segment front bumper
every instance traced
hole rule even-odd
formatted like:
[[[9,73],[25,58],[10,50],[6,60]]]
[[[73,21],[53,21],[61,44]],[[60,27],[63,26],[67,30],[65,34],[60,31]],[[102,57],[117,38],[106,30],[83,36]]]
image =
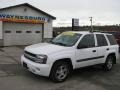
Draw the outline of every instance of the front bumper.
[[[23,63],[27,65],[25,67],[31,72],[35,74],[43,76],[47,76],[48,77],[50,73],[51,67],[50,65],[44,64],[34,63],[36,62],[31,61],[24,57],[24,56],[25,55],[21,56],[21,62],[22,66],[24,66]]]

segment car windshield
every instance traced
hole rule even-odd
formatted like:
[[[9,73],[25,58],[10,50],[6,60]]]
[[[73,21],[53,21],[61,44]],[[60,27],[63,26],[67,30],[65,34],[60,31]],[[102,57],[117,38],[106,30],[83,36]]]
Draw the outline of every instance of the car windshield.
[[[50,42],[53,44],[55,44],[63,46],[73,46],[78,40],[80,38],[81,34],[79,34],[71,32],[65,32],[59,35]]]

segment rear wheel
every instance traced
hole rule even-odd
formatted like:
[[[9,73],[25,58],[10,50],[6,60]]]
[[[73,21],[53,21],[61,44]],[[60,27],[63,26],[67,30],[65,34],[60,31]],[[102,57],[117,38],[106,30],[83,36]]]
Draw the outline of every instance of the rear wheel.
[[[50,77],[52,81],[53,80],[55,82],[62,82],[66,80],[70,72],[70,68],[68,64],[65,62],[58,62],[56,63],[55,63],[51,71]]]
[[[114,57],[112,56],[108,56],[104,65],[104,69],[107,71],[110,71],[113,67],[114,62],[112,61],[114,61]]]

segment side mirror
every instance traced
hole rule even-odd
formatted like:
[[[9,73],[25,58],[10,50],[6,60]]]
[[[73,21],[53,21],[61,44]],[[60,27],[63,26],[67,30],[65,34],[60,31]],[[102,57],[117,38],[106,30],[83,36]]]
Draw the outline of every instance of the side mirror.
[[[80,45],[80,43],[77,47],[77,49],[81,49],[86,48],[88,47],[85,45]]]

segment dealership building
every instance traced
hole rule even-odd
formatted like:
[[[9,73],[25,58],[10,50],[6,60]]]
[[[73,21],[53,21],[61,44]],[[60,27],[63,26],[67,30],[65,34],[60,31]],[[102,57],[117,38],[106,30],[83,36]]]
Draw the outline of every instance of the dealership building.
[[[45,40],[49,39],[53,37],[53,30],[52,23],[56,18],[53,16],[33,6],[27,3],[23,3],[25,4],[21,4],[0,9],[0,46],[4,46],[19,45],[28,45],[43,42],[41,41]]]

